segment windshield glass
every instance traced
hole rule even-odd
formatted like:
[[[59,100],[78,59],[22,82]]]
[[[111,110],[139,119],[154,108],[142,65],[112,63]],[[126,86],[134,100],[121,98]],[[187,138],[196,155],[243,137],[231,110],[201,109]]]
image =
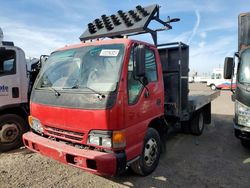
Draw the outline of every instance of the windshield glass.
[[[113,44],[111,45],[89,46],[75,49],[71,49],[63,51],[59,51],[51,54],[41,71],[35,88],[38,89],[49,88],[53,88],[58,90],[69,89],[85,89],[89,88],[93,90],[100,91],[114,91],[116,87],[119,80],[119,74],[124,54],[124,45],[120,44]]]
[[[250,49],[248,49],[244,51],[241,56],[241,62],[239,72],[239,76],[238,78],[240,83],[246,83],[250,84]]]

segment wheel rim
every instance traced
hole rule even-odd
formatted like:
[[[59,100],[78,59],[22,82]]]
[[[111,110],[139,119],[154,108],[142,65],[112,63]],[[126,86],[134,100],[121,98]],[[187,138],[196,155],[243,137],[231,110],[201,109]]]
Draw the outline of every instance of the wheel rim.
[[[204,118],[202,113],[200,113],[199,118],[199,130],[202,131],[204,125],[203,122]]]
[[[152,139],[149,139],[147,143],[145,144],[144,155],[144,160],[146,165],[148,166],[152,166],[152,165],[156,160],[158,153],[158,149],[156,140],[154,138],[150,138]]]
[[[216,88],[215,84],[214,86],[213,84],[211,87],[212,90],[215,90]]]
[[[8,143],[12,142],[16,140],[19,134],[19,130],[16,124],[12,123],[7,123],[3,125],[0,130],[0,142],[3,143]]]

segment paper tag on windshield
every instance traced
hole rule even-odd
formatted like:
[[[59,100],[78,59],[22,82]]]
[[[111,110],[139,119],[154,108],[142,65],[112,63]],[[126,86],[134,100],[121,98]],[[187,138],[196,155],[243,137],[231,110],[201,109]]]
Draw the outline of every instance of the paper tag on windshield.
[[[103,49],[102,51],[101,49],[100,56],[108,56],[115,57],[119,54],[119,50],[116,50],[112,49],[114,50],[107,49]]]

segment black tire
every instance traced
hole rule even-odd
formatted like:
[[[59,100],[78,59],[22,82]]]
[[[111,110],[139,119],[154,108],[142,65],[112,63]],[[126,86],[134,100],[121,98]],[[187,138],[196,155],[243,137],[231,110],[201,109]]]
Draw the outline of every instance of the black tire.
[[[194,135],[199,136],[201,135],[204,129],[204,114],[201,110],[201,112],[196,113],[191,120],[190,128],[190,132]]]
[[[213,84],[210,85],[211,90],[215,91],[217,89],[215,85]]]
[[[242,146],[248,149],[250,149],[250,141],[249,140],[241,139],[241,142]]]
[[[24,119],[17,115],[13,114],[7,114],[0,116],[0,152],[3,152],[18,148],[23,145],[22,139],[22,135],[29,130],[29,129],[28,125]]]
[[[161,149],[161,144],[160,137],[158,133],[155,129],[151,128],[148,128],[146,135],[144,139],[143,149],[140,157],[138,160],[131,164],[131,169],[136,173],[143,176],[146,176],[153,172],[157,166],[159,162],[160,155]],[[146,149],[147,150],[151,152],[149,153],[151,153],[149,157],[144,153],[147,153]],[[153,161],[149,159],[151,158],[154,160]]]

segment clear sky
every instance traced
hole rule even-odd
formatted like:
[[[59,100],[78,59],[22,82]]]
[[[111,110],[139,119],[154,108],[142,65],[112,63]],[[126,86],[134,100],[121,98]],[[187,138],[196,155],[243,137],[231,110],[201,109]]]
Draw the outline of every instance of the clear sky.
[[[176,1],[164,0],[151,1],[147,0],[98,0],[4,0],[0,0],[1,7],[0,16],[0,26],[3,30],[4,34],[6,40],[14,41],[15,44],[23,49],[28,57],[38,57],[42,54],[49,54],[56,49],[72,43],[79,43],[79,37],[86,28],[87,24],[103,14],[110,15],[121,9],[127,11],[134,8],[139,4],[143,6],[154,4],[158,4],[161,6],[160,13],[160,17],[165,20],[168,16],[181,18],[181,22],[173,23],[173,30],[161,32],[158,37],[160,42],[182,41],[190,45],[190,66],[191,72],[196,71],[200,74],[211,72],[213,68],[223,67],[225,56],[232,56],[233,52],[237,50],[237,19],[240,12],[250,12],[250,2],[246,0],[180,0]],[[141,39],[152,42],[149,36],[143,36]]]

